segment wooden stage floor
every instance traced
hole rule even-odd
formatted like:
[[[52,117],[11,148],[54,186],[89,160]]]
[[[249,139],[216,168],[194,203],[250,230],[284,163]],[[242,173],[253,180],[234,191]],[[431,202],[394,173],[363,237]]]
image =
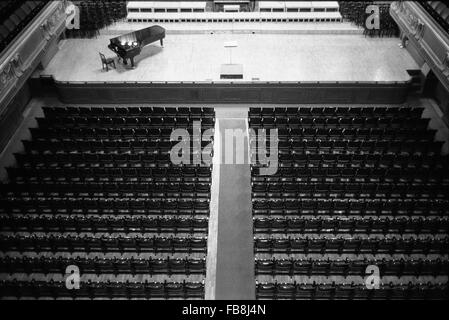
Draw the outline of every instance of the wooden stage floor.
[[[111,57],[115,55],[106,47],[113,35],[103,35],[93,39],[70,39],[61,41],[59,51],[46,68],[41,71],[41,75],[53,75],[57,81],[98,81],[102,82],[115,81],[145,82],[156,81],[219,81],[221,64],[229,63],[230,58],[229,51],[223,47],[225,41],[237,41],[238,47],[233,49],[232,58],[233,63],[243,64],[244,81],[398,81],[408,81],[407,69],[419,69],[407,50],[399,48],[399,38],[367,38],[358,34],[252,34],[225,32],[210,34],[167,34],[163,49],[158,42],[145,47],[136,59],[136,69],[130,69],[117,62],[117,70],[102,71],[99,51]]]

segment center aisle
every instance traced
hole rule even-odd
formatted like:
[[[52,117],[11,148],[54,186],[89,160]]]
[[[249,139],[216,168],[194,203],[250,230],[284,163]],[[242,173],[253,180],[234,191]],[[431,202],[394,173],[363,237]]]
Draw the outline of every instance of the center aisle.
[[[248,158],[248,135],[247,108],[227,108],[216,108],[216,120],[215,149],[216,155],[215,159],[222,159],[214,162],[214,172],[219,174],[217,194],[219,194],[216,207],[210,218],[215,220],[217,228],[214,241],[217,252],[213,266],[208,267],[208,271],[215,272],[215,280],[206,291],[206,299],[213,299],[222,300],[226,299],[245,300],[255,300],[253,229],[251,195],[251,179],[250,164]],[[239,133],[243,133],[242,138],[228,139],[232,136],[239,136]],[[233,157],[229,158],[232,152]]]

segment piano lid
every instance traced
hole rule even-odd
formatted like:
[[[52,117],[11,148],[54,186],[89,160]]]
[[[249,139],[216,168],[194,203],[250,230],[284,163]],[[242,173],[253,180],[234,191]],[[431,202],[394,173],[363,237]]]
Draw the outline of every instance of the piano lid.
[[[120,44],[123,42],[127,43],[128,42],[136,42],[143,43],[141,42],[147,43],[159,40],[165,37],[165,29],[159,25],[155,25],[150,27],[139,30],[110,39],[111,43]]]

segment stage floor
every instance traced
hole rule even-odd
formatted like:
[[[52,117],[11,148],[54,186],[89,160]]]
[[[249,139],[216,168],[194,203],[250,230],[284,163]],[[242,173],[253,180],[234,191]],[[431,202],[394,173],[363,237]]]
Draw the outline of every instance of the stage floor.
[[[102,71],[99,51],[111,57],[115,56],[107,47],[109,40],[114,35],[103,35],[93,39],[73,39],[63,40],[60,44],[60,50],[41,74],[46,75],[53,75],[57,81],[128,81],[132,82],[169,81],[220,81],[220,66],[230,62],[230,53],[223,46],[226,41],[236,41],[239,46],[232,51],[232,62],[242,64],[244,69],[244,81],[405,81],[409,79],[406,69],[418,69],[417,65],[406,50],[399,48],[399,38],[366,38],[362,35],[274,34],[237,34],[230,32],[215,34],[167,34],[163,49],[158,42],[145,47],[136,59],[136,69],[131,69],[118,62],[116,70]]]

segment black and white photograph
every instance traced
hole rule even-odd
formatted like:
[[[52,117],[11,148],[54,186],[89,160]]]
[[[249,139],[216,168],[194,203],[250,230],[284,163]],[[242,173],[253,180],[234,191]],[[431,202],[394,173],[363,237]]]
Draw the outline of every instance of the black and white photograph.
[[[308,303],[387,301],[449,301],[449,4],[444,1],[286,1],[238,0],[174,1],[74,0],[42,1],[0,0],[0,304],[31,299],[36,307],[69,301],[68,308],[80,300],[139,300],[138,306],[162,308],[174,319],[221,318],[228,319],[265,318],[288,306],[296,309]]]

